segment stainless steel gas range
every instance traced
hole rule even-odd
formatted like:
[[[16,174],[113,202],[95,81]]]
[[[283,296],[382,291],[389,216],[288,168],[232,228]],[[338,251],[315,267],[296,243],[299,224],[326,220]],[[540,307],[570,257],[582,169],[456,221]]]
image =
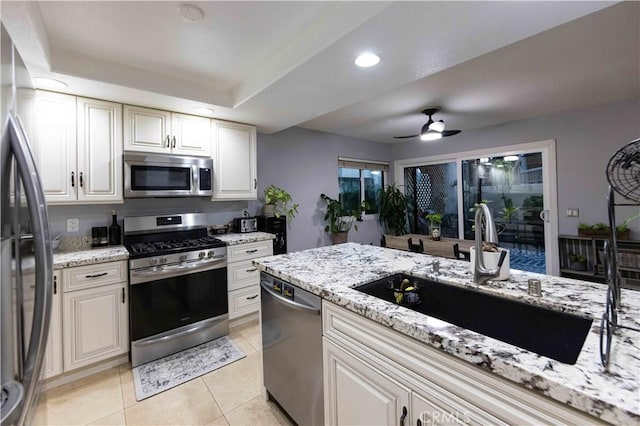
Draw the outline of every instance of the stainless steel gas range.
[[[227,251],[225,243],[207,235],[207,218],[205,214],[190,213],[160,216],[124,217],[124,244],[130,254],[129,265],[130,299],[129,313],[131,348],[131,360],[134,367],[222,336],[228,334],[227,269]]]

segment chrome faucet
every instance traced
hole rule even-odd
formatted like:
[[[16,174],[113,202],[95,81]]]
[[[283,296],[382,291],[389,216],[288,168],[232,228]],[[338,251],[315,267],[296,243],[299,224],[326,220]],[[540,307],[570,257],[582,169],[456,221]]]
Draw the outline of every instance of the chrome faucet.
[[[507,252],[502,249],[497,267],[493,269],[489,269],[485,267],[483,251],[482,249],[483,243],[482,229],[483,217],[485,222],[485,242],[496,244],[498,243],[498,236],[494,222],[489,209],[485,203],[477,204],[475,218],[475,255],[474,278],[474,282],[478,284],[482,284],[491,279],[499,276],[501,267],[506,256]]]

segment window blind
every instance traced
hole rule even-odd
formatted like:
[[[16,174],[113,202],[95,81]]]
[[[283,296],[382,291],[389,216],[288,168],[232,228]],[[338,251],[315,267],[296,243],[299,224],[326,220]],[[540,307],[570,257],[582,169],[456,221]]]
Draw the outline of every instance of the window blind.
[[[389,162],[370,160],[364,160],[354,159],[342,157],[338,157],[338,167],[345,168],[359,169],[368,170],[381,170],[388,174],[389,168]]]

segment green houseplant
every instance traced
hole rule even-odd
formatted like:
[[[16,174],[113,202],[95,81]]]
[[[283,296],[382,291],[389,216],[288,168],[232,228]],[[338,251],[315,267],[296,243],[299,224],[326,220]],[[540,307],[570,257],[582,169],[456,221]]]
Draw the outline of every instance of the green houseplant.
[[[570,265],[570,269],[580,271],[585,271],[587,267],[587,258],[580,254],[570,253],[568,257],[569,257]]]
[[[293,219],[298,212],[299,204],[293,203],[291,195],[285,190],[274,185],[269,185],[264,191],[265,204],[264,209],[264,214],[267,216],[274,216],[279,217],[284,214],[289,220]]]
[[[380,192],[379,215],[379,222],[383,228],[383,232],[397,236],[405,234],[406,226],[406,214],[407,210],[405,197],[401,190],[394,184],[385,186]]]
[[[359,205],[357,209],[349,210],[345,209],[340,201],[332,198],[323,193],[320,196],[321,200],[325,201],[327,208],[324,219],[327,223],[324,230],[331,233],[333,243],[336,244],[346,242],[348,237],[348,233],[352,226],[357,230],[356,220],[360,220],[364,211],[368,208],[368,204],[365,200]]]
[[[441,227],[442,219],[442,214],[438,213],[433,213],[425,215],[425,219],[429,220],[430,224],[430,228],[431,236],[433,240],[440,240]]]

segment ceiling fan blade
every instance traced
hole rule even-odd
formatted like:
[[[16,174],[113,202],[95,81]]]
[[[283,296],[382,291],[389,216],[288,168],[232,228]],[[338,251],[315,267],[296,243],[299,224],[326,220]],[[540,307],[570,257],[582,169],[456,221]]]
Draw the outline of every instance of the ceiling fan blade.
[[[402,136],[394,136],[394,138],[399,139],[412,138],[420,136],[417,134],[414,135]]]
[[[460,131],[462,130],[445,130],[442,132],[442,136],[445,137],[456,135],[462,132]]]

